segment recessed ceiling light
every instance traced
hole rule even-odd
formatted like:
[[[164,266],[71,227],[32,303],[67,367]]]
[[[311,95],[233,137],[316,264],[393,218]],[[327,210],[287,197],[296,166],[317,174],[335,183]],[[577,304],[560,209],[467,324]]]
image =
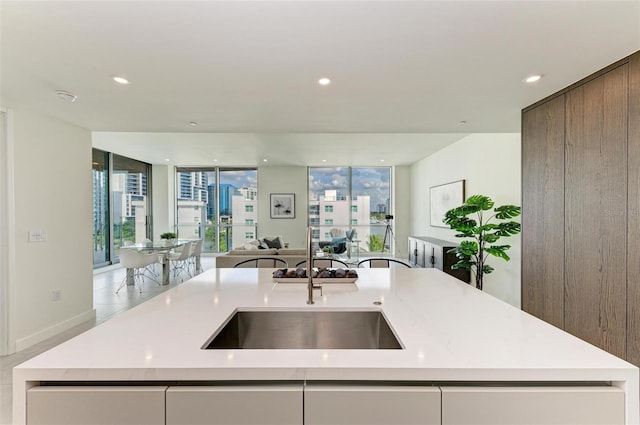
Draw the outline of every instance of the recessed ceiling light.
[[[165,158],[165,161],[168,162],[171,160],[169,158]]]
[[[213,159],[213,162],[218,162],[218,159]]]
[[[525,81],[527,83],[533,83],[539,81],[542,77],[542,75],[536,74],[537,75],[532,75],[526,78]]]
[[[127,85],[125,84],[129,84],[129,82],[126,78],[118,76],[114,76],[116,77],[113,77],[113,80],[120,84]]]
[[[330,84],[331,82],[332,81],[328,78],[324,77],[322,79],[321,77],[318,81],[319,84],[325,86]]]
[[[323,164],[324,163],[328,161],[326,159],[322,159]]]
[[[77,100],[77,96],[69,92],[61,90],[56,91],[56,93],[59,99],[64,101],[73,103]]]
[[[380,162],[385,162],[385,159],[380,159]]]
[[[263,159],[263,162],[267,162],[268,160],[267,159]]]
[[[192,126],[197,126],[198,124],[197,122],[193,121],[189,122],[189,125]]]

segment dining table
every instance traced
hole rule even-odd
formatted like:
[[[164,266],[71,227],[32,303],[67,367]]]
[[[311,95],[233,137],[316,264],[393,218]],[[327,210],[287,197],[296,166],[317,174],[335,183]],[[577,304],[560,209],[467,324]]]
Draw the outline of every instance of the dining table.
[[[161,285],[168,285],[170,282],[170,266],[169,253],[175,249],[180,247],[191,241],[186,239],[184,240],[178,239],[180,240],[162,240],[158,242],[154,241],[145,243],[138,243],[121,247],[121,249],[135,249],[142,253],[153,253],[160,254],[162,258],[162,276]],[[126,279],[127,285],[134,285],[134,269],[130,268],[126,268]]]

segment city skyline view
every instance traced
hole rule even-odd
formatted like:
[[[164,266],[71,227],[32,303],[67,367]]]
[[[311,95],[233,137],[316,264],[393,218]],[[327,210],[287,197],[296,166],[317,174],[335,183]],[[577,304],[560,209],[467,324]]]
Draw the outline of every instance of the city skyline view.
[[[389,207],[391,171],[391,167],[351,167],[351,196],[366,195],[370,197],[370,208],[372,212],[380,211],[378,205],[385,205]],[[309,199],[315,199],[324,194],[326,190],[336,190],[339,197],[344,197],[348,196],[349,180],[349,167],[311,167],[309,175]],[[247,187],[257,187],[257,171],[250,173],[246,170],[226,170],[220,173],[220,184],[230,184],[236,188]],[[215,172],[207,172],[209,185],[215,182]]]

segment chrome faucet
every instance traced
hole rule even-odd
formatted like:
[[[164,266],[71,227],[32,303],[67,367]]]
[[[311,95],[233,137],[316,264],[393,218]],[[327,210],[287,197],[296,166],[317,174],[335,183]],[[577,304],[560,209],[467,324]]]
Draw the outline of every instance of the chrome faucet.
[[[307,239],[306,243],[307,253],[307,260],[308,296],[307,304],[311,305],[314,304],[313,295],[313,289],[319,288],[322,292],[322,286],[320,285],[314,286],[313,281],[313,259],[312,236],[312,228],[310,225],[307,230]]]

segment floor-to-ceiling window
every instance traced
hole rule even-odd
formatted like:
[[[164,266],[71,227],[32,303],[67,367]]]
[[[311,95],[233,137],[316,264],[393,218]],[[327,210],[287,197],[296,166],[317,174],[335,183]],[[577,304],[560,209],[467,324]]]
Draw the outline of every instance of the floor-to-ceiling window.
[[[148,238],[149,233],[148,224],[150,220],[148,216],[150,210],[148,192],[149,164],[114,154],[112,158],[111,193],[111,202],[113,237],[112,245],[116,256],[120,247],[128,243],[139,243]]]
[[[255,239],[257,234],[257,169],[239,169],[211,167],[207,168],[177,167],[176,184],[177,228],[179,238],[205,238],[203,252],[226,252],[236,246],[241,246],[248,240]]]
[[[323,241],[332,239],[333,234],[354,230],[356,234],[353,239],[361,240],[360,249],[365,251],[376,252],[391,251],[393,246],[393,221],[390,216],[391,206],[391,167],[309,167],[309,225],[313,227],[313,241]]]
[[[109,207],[109,185],[108,187],[109,154],[101,150],[93,149],[92,156],[93,196],[93,260],[94,266],[97,266],[109,264],[110,257],[109,252],[110,242]]]
[[[151,233],[150,224],[150,164],[139,161],[93,148],[93,159],[92,163],[93,177],[93,242],[94,268],[118,262],[118,252],[121,246],[131,243],[139,243],[148,238]]]

